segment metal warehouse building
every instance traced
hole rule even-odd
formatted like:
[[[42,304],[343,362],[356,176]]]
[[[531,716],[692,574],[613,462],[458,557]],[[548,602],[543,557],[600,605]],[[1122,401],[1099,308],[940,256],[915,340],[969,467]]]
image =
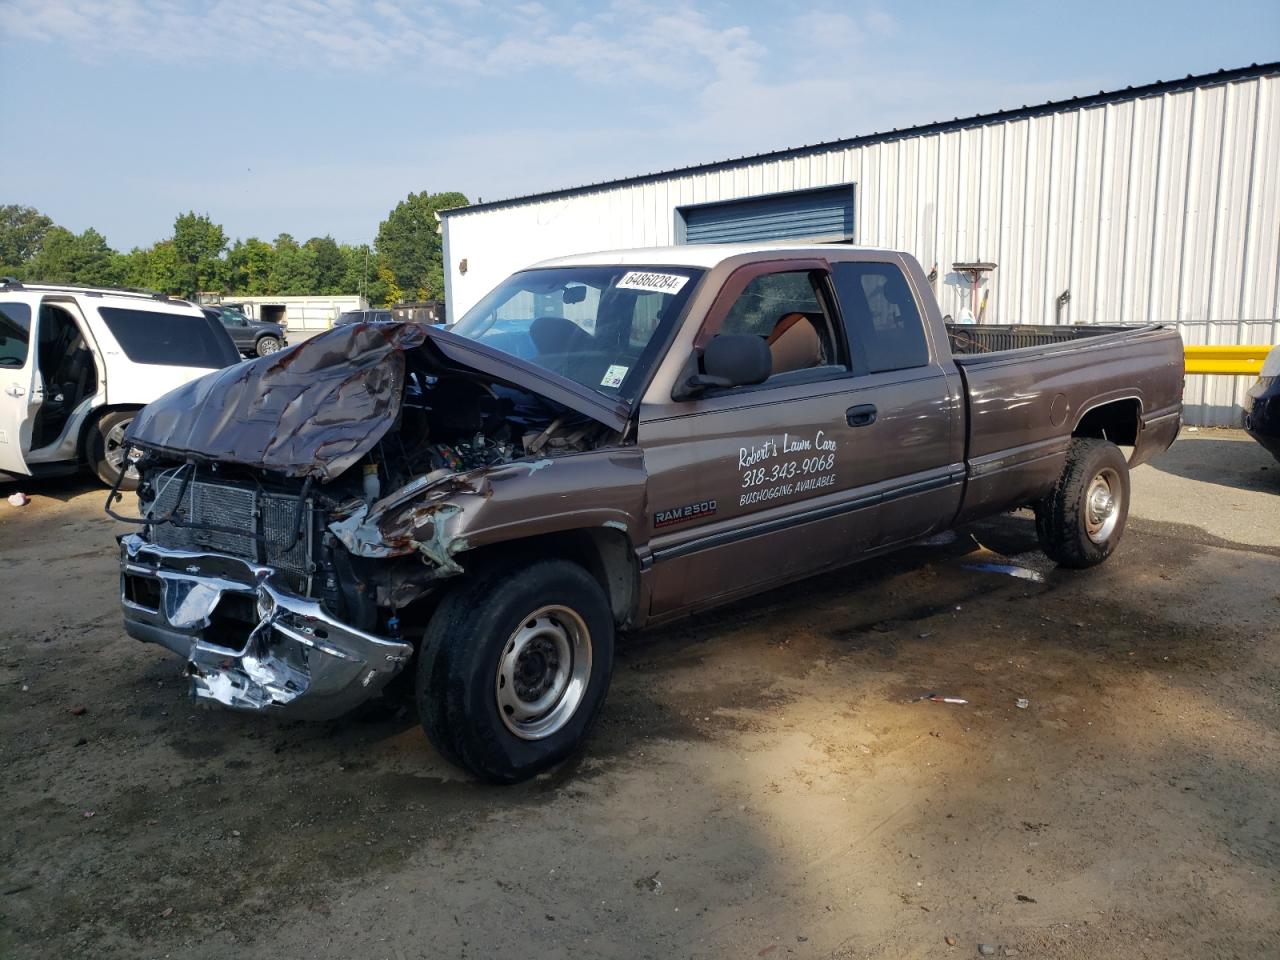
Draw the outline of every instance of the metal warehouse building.
[[[995,113],[465,207],[442,215],[449,315],[457,318],[509,273],[543,258],[591,250],[750,239],[810,239],[907,250],[929,271],[944,312],[959,318],[972,302],[968,275],[953,269],[953,263],[995,263],[983,277],[979,323],[1176,323],[1187,343],[1280,343],[1280,63],[1270,63]],[[1246,378],[1188,377],[1188,422],[1221,425],[1237,423]]]

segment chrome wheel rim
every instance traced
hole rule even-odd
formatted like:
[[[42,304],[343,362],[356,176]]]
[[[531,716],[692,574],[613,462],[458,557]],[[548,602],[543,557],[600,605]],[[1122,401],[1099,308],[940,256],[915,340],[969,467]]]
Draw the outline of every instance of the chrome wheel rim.
[[[591,639],[585,622],[574,610],[560,605],[550,605],[538,609],[524,619],[504,644],[495,679],[495,696],[498,713],[507,729],[522,740],[539,740],[553,735],[566,725],[583,701],[591,673]]]
[[[265,356],[277,352],[280,348],[279,341],[274,338],[265,338],[259,342],[257,351],[260,356]]]
[[[1123,494],[1119,476],[1115,470],[1108,468],[1099,472],[1091,481],[1086,492],[1084,504],[1086,533],[1091,541],[1098,544],[1106,542],[1114,532],[1120,518]]]
[[[124,472],[126,478],[131,480],[139,478],[136,466],[131,464],[126,467],[128,447],[125,442],[125,434],[132,421],[130,419],[114,425],[107,433],[104,439],[104,457],[111,470],[117,475]]]

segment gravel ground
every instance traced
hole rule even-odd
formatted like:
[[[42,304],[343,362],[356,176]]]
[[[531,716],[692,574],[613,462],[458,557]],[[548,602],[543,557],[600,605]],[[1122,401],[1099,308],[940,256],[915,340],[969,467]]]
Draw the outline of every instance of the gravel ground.
[[[30,506],[0,510],[0,955],[7,957],[422,958],[426,957],[977,957],[980,943],[1017,957],[1277,957],[1280,894],[1280,466],[1236,432],[1200,431],[1134,475],[1134,509],[1123,545],[1105,566],[1085,573],[1054,570],[1035,549],[1030,519],[1021,513],[965,529],[952,544],[909,550],[625,641],[604,715],[585,753],[555,772],[513,789],[470,782],[436,756],[411,718],[370,715],[330,724],[288,723],[192,709],[176,659],[127,638],[119,626],[112,523],[101,514],[103,492],[82,479],[28,486]],[[989,561],[1019,565],[1041,581],[974,568]],[[916,700],[932,691],[968,700],[963,706]]]

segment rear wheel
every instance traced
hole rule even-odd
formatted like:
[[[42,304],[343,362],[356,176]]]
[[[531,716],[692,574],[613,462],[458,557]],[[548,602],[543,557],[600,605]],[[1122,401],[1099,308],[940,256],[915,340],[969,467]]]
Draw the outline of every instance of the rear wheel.
[[[125,433],[136,415],[136,411],[111,411],[100,417],[90,430],[87,446],[87,459],[94,472],[101,482],[108,486],[114,486],[122,470],[126,471],[124,478],[120,483],[120,490],[135,490],[140,479],[136,467],[127,465],[127,446],[125,442]]]
[[[1100,564],[1113,552],[1121,537],[1126,523],[1130,489],[1127,462],[1118,447],[1105,440],[1090,438],[1075,438],[1071,442],[1063,472],[1050,494],[1035,507],[1037,533],[1042,548],[1049,557],[1063,567],[1082,568]]]
[[[446,758],[491,782],[515,783],[535,775],[568,757],[585,739],[605,699],[612,669],[614,626],[608,600],[598,582],[582,568],[566,561],[546,560],[527,566],[494,570],[460,586],[443,601],[429,624],[418,666],[416,694],[422,723],[429,738]]]
[[[270,335],[259,337],[256,344],[256,352],[259,357],[266,356],[278,352],[281,348],[280,338]]]

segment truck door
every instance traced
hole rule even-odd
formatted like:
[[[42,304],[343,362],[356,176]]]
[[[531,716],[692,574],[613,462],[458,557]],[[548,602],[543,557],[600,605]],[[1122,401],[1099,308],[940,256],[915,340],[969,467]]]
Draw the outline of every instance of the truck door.
[[[958,376],[948,372],[938,358],[938,346],[931,350],[920,310],[901,263],[894,260],[859,259],[833,263],[832,274],[854,367],[854,387],[849,402],[868,420],[858,432],[858,455],[852,467],[858,484],[878,491],[876,547],[916,539],[949,524],[958,510],[963,490],[962,394]]]
[[[709,391],[699,398],[642,408],[638,439],[646,457],[653,593],[650,612],[656,617],[678,609],[708,605],[853,560],[877,538],[875,515],[876,491],[866,488],[860,466],[863,428],[854,409],[860,397],[825,260],[790,260],[746,265],[730,275],[709,312],[696,342],[699,349],[720,333],[757,335],[769,342],[774,373],[763,384]]]
[[[40,299],[38,295],[0,292],[0,470],[12,474],[30,474],[24,455],[30,450],[33,423],[42,401],[43,389],[38,374],[36,327]]]

